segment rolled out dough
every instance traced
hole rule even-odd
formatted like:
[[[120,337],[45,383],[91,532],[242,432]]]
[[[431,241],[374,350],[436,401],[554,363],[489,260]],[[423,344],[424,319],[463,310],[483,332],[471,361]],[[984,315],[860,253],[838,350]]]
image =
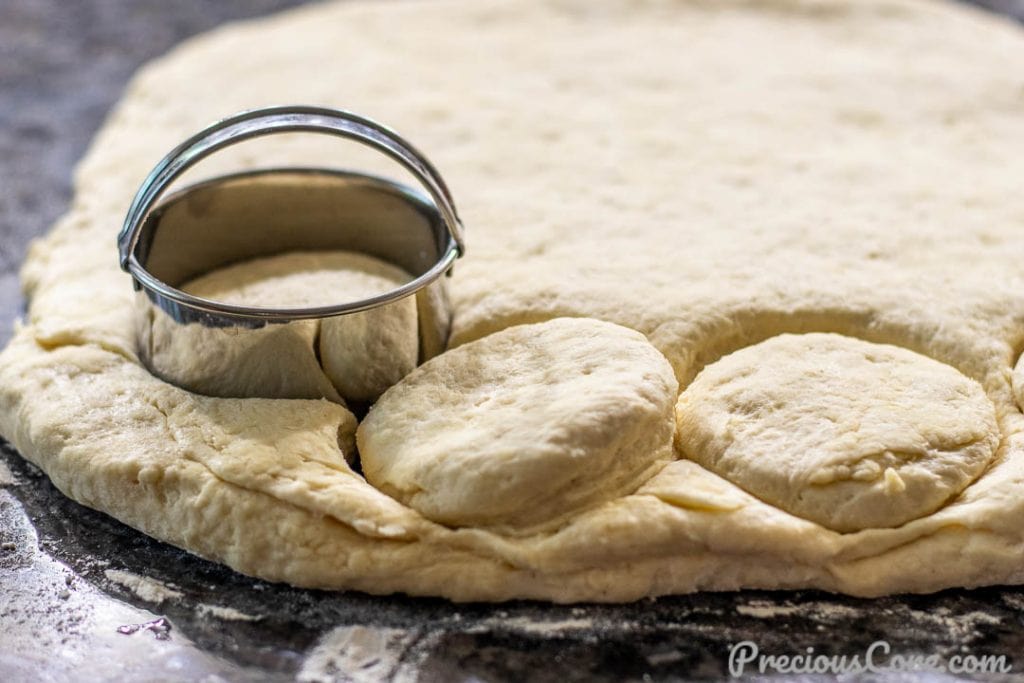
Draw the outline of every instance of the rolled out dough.
[[[304,586],[446,596],[455,599],[633,600],[646,595],[745,588],[813,588],[867,595],[1024,581],[1024,449],[1018,357],[1024,346],[1024,192],[1024,71],[1024,36],[1015,25],[937,0],[600,1],[429,0],[328,3],[215,31],[142,68],[78,169],[74,206],[49,235],[34,245],[22,272],[30,313],[0,360],[0,432],[70,496],[153,535],[247,573]],[[685,398],[679,437],[683,451],[631,491],[585,500],[554,527],[526,533],[434,521],[400,490],[391,498],[348,467],[345,449],[356,426],[350,413],[330,401],[213,398],[189,394],[153,377],[138,364],[131,318],[131,285],[117,265],[113,233],[145,172],[169,149],[209,121],[237,110],[282,102],[315,103],[356,110],[394,126],[430,155],[455,193],[471,244],[451,283],[456,315],[450,377],[435,382],[465,383],[475,341],[497,349],[494,332],[562,317],[596,318],[638,331],[668,360]],[[783,354],[790,336],[829,332],[840,356],[884,344],[897,378],[848,368],[857,396],[836,385],[837,424],[853,424],[845,406],[869,405],[857,428],[884,446],[916,433],[931,447],[949,436],[976,435],[982,447],[949,466],[938,451],[921,454],[923,466],[944,470],[928,494],[875,517],[818,518],[786,497],[801,489],[776,486],[786,477],[814,476],[809,445],[840,461],[858,453],[801,431],[823,418],[829,387],[796,391],[787,405],[813,414],[774,427],[755,411],[737,417],[715,375],[739,363],[752,392],[803,386],[792,373],[834,353],[821,347]],[[210,159],[209,173],[283,162],[316,163],[320,142],[288,141]],[[714,446],[736,418],[733,450],[743,469],[723,469]],[[417,458],[415,432],[410,439],[370,457]],[[758,378],[774,358],[781,384],[766,388]],[[438,497],[449,480],[421,461],[433,480]],[[712,440],[694,439],[693,424],[709,426]],[[544,338],[554,355],[575,344]],[[583,468],[581,488],[602,477]],[[427,391],[410,380],[391,391]],[[918,380],[935,391],[898,390]],[[958,423],[940,422],[959,405]],[[552,367],[552,387],[567,375]]]

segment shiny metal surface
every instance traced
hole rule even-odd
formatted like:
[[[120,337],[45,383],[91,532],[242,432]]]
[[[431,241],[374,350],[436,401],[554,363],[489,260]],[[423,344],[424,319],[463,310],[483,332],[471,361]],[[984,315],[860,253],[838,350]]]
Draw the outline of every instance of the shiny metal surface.
[[[232,384],[226,376],[243,368],[273,367],[276,351],[272,339],[286,324],[358,313],[384,307],[411,296],[416,296],[420,363],[445,348],[452,318],[443,276],[464,251],[462,229],[449,190],[427,159],[389,129],[347,112],[309,107],[281,107],[242,113],[211,126],[175,148],[153,170],[135,196],[118,240],[122,268],[132,274],[136,291],[136,319],[140,358],[155,374],[186,389],[213,395],[234,396],[239,389],[218,390]],[[413,278],[380,295],[325,306],[285,308],[233,304],[192,296],[181,285],[212,270],[250,259],[297,251],[346,250],[372,256],[404,269]],[[178,177],[201,159],[237,142],[276,133],[296,131],[326,133],[356,140],[381,151],[403,164],[423,185],[428,195],[387,179],[359,173],[318,168],[280,168],[222,176],[186,188],[164,200],[163,195]],[[329,389],[297,388],[278,381],[252,381],[244,395],[277,398],[339,398]]]

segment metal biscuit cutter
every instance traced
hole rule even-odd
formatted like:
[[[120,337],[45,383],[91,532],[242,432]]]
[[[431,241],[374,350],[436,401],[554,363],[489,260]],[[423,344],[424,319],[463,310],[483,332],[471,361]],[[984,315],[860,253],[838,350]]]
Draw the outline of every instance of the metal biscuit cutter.
[[[274,327],[368,311],[414,296],[416,300],[420,363],[444,350],[452,318],[444,276],[464,253],[463,229],[450,192],[431,162],[398,134],[377,123],[345,111],[309,106],[284,106],[244,112],[215,123],[178,145],[155,166],[135,195],[118,238],[121,268],[132,275],[136,298],[136,323],[140,358],[155,375],[196,393],[284,398],[316,398],[330,391],[289,388],[284,381],[254,381],[243,390],[221,391],[226,375],[239,372],[239,360],[247,368],[273,368],[281,362],[261,335]],[[318,307],[278,308],[232,304],[193,296],[178,287],[194,278],[233,263],[290,251],[347,250],[375,257],[407,271],[413,279],[377,296]],[[172,183],[196,163],[222,149],[252,138],[297,131],[344,137],[382,152],[409,170],[427,193],[374,175],[327,168],[275,168],[220,176],[185,188],[163,198]]]

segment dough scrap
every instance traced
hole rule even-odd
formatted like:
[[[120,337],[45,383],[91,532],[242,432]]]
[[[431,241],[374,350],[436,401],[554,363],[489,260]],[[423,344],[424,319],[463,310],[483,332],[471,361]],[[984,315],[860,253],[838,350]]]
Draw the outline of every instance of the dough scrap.
[[[1024,171],[1024,73],[1004,66],[1024,63],[1024,37],[1018,25],[940,0],[809,0],[636,2],[632,0],[429,0],[386,3],[347,1],[322,3],[200,36],[140,70],[77,169],[72,207],[47,236],[33,244],[21,275],[29,306],[25,322],[0,357],[0,432],[70,496],[159,538],[252,575],[302,586],[443,596],[458,600],[620,601],[700,590],[815,588],[864,596],[1024,581],[1024,421],[1010,379],[1024,342],[1024,196],[1019,187]],[[634,492],[579,510],[556,529],[515,536],[480,527],[446,528],[384,494],[348,468],[339,439],[353,425],[340,405],[322,400],[220,399],[188,395],[138,365],[131,284],[116,262],[115,231],[142,179],[169,148],[226,113],[284,102],[316,103],[353,110],[387,123],[415,142],[445,175],[466,225],[469,250],[451,279],[454,348],[513,326],[564,317],[595,318],[639,331],[668,359],[682,388],[722,356],[782,334],[822,332],[897,346],[954,368],[981,385],[995,412],[1002,441],[988,469],[938,510],[902,524],[843,534],[769,504],[691,460],[673,460]],[[204,173],[323,163],[323,139],[311,136],[236,147],[203,161]],[[371,162],[353,169],[393,177],[395,165]]]
[[[873,527],[897,526],[935,511],[974,480],[993,459],[1000,439],[994,408],[979,385],[952,368],[904,349],[831,334],[782,335],[733,353],[704,369],[680,397],[676,410],[678,444],[685,455],[773,505],[837,531],[850,532]]]
[[[533,325],[515,326],[453,350],[425,363],[383,395],[360,425],[356,435],[364,473],[370,483],[433,520],[452,526],[487,527],[511,533],[559,522],[580,509],[630,493],[672,458],[673,407],[679,388],[667,360],[638,332],[595,320],[566,318]]]
[[[201,361],[210,376],[203,393],[224,397],[269,396],[285,398],[327,398],[337,401],[371,402],[416,366],[419,353],[416,301],[412,297],[373,310],[328,319],[295,321],[285,325],[271,325],[246,334],[247,344],[242,347],[230,329],[220,341],[209,328],[190,336],[168,319],[157,330],[155,345],[160,352],[175,355],[174,365]],[[238,263],[213,271],[182,285],[182,289],[194,295],[227,303],[259,305],[266,307],[301,307],[324,306],[379,295],[412,279],[403,270],[369,256],[350,252],[295,252]]]

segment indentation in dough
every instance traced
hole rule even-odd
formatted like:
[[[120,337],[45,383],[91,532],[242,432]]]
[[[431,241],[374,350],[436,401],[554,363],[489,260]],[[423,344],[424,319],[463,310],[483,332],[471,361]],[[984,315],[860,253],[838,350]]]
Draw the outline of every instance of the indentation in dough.
[[[1024,411],[1024,352],[1018,356],[1010,377],[1012,393],[1017,405],[1018,410]]]
[[[692,461],[680,460],[669,464],[643,485],[636,493],[651,495],[670,505],[683,509],[710,512],[730,512],[740,509],[755,499],[739,489],[733,484],[713,474]]]
[[[358,428],[357,437],[364,473],[370,483],[436,521],[455,526],[487,526],[506,531],[521,531],[557,522],[579,508],[631,492],[672,457],[673,407],[678,389],[670,364],[639,332],[597,320],[562,318],[539,324],[515,326],[444,353],[419,367],[382,396]]]
[[[994,456],[1000,440],[994,408],[978,383],[947,365],[905,349],[832,334],[781,335],[732,353],[705,368],[679,398],[676,410],[678,445],[685,455],[769,503],[841,532],[899,525],[937,510],[979,475]]]
[[[200,393],[223,397],[325,398],[369,403],[416,366],[419,350],[415,297],[410,297],[384,307],[322,321],[304,320],[247,331],[241,340],[234,330],[217,331],[192,325],[173,329],[170,319],[158,319],[153,328],[151,354],[176,368],[201,363]],[[412,279],[400,269],[370,256],[345,251],[297,252],[250,260],[216,270],[184,284],[181,289],[198,296],[228,303],[273,307],[306,307],[331,305],[378,295]]]

